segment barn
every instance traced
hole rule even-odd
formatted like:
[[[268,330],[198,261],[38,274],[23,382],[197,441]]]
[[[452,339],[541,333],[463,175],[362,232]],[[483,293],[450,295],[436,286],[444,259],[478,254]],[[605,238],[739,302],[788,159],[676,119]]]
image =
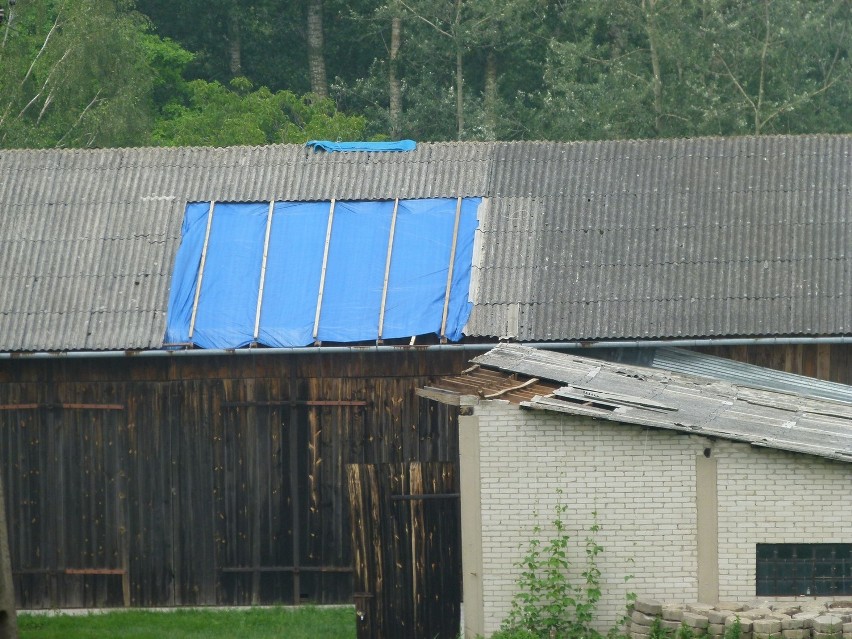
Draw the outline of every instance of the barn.
[[[768,390],[697,376],[505,344],[477,357],[465,372],[418,391],[421,395],[460,408],[460,455],[465,621],[465,637],[489,636],[510,616],[521,573],[530,571],[530,542],[539,542],[540,562],[547,561],[549,539],[571,536],[566,546],[572,584],[583,589],[590,565],[589,542],[599,550],[592,558],[601,575],[592,582],[603,592],[595,607],[594,624],[604,634],[625,616],[631,591],[660,601],[705,604],[708,609],[725,601],[727,610],[741,610],[748,602],[831,603],[847,606],[852,590],[852,403]],[[558,532],[553,520],[560,519],[565,532]],[[542,584],[547,570],[538,567]]]
[[[470,358],[503,341],[603,354],[616,359],[658,359],[673,346],[845,384],[852,382],[852,291],[850,201],[851,135],[564,143],[419,143],[414,150],[324,151],[302,146],[15,151],[0,152],[0,441],[16,595],[21,608],[331,602],[352,600],[352,559],[344,485],[345,467],[352,463],[458,462],[458,409],[419,397],[414,391],[463,370]]]

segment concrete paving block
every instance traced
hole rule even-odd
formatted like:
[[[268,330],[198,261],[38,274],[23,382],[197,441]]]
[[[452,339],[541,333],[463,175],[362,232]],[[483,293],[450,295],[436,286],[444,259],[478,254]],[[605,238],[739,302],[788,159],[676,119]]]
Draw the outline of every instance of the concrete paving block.
[[[656,616],[662,613],[663,604],[657,600],[644,598],[637,598],[634,602],[634,610],[649,615]]]
[[[793,619],[800,620],[804,621],[804,628],[811,628],[813,625],[813,620],[821,615],[820,613],[813,611],[804,611],[793,616]]]
[[[661,628],[671,631],[676,631],[680,628],[682,621],[678,620],[668,620],[664,619],[660,621]]]
[[[683,621],[692,628],[697,628],[706,629],[709,624],[709,620],[705,615],[687,611],[683,615]]]
[[[643,613],[635,609],[630,615],[630,619],[634,625],[639,625],[649,627],[653,624],[655,617]]]
[[[662,612],[662,617],[664,620],[681,622],[683,619],[683,615],[684,611],[682,607],[678,606],[670,605],[663,605]]]
[[[812,639],[842,639],[842,632],[830,633],[826,633],[813,630],[812,633]]]
[[[686,611],[705,616],[710,611],[714,610],[716,607],[710,604],[694,603],[690,603],[685,605]]]
[[[838,600],[827,604],[828,609],[832,611],[832,612],[836,609],[852,609],[852,600]]]
[[[740,630],[741,634],[745,633],[749,633],[753,632],[753,622],[751,619],[739,617],[732,615],[726,619],[725,624],[727,628],[733,626],[737,619],[739,619],[740,625]]]
[[[753,600],[744,603],[745,610],[762,609],[772,609],[773,602],[766,600]]]
[[[752,619],[762,619],[769,615],[773,612],[769,607],[755,607],[744,611],[744,615]]]
[[[636,634],[643,635],[646,637],[650,637],[650,628],[643,626],[636,625],[631,623],[630,626],[630,630],[631,634]]]
[[[707,630],[709,635],[720,636],[724,635],[725,627],[724,623],[709,623]]]
[[[727,617],[731,615],[730,611],[722,610],[712,610],[708,611],[706,615],[710,624],[724,624]]]
[[[843,620],[840,616],[830,614],[828,615],[822,615],[813,619],[813,624],[812,626],[815,632],[830,634],[839,634],[842,632]]]
[[[783,639],[810,639],[811,635],[810,629],[799,628],[801,629],[792,629],[782,630],[782,635]]]
[[[734,602],[721,602],[716,605],[716,609],[720,611],[724,611],[739,612],[744,611],[745,607],[742,603]]]
[[[782,628],[781,621],[773,619],[760,619],[754,621],[753,630],[755,634],[780,635]]]
[[[797,605],[779,605],[774,611],[788,616],[792,616],[802,611],[801,606]]]
[[[797,618],[790,618],[781,621],[782,626],[782,630],[791,630],[806,629],[805,619]]]

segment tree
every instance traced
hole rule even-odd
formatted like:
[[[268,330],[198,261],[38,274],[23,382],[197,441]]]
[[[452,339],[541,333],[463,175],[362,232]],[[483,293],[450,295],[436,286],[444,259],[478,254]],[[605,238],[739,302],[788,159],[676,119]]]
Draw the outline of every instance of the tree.
[[[146,28],[144,19],[120,0],[33,0],[15,5],[3,29],[0,59],[4,72],[0,78],[0,146],[113,146],[133,144],[142,139],[152,120],[145,97],[150,91],[152,80],[150,70],[146,67],[143,40]]]
[[[664,0],[604,0],[594,3],[571,0],[563,4],[563,30],[551,43],[551,54],[546,70],[547,90],[540,95],[537,124],[543,136],[560,139],[584,139],[759,134],[777,132],[795,133],[850,130],[850,121],[843,113],[850,100],[849,32],[852,16],[850,0],[802,2],[795,0],[711,0],[707,2]]]
[[[362,139],[366,122],[362,116],[348,116],[337,111],[333,101],[310,95],[300,97],[289,91],[272,92],[264,86],[254,91],[246,78],[237,78],[229,89],[219,83],[194,80],[187,83],[188,97],[185,105],[171,104],[155,126],[152,137],[156,144],[166,146],[194,145],[199,146],[260,145],[272,143],[303,143],[311,139]]]
[[[724,121],[732,132],[753,133],[827,131],[849,130],[848,108],[852,97],[852,64],[850,48],[852,33],[852,3],[848,0],[822,0],[804,3],[793,0],[751,1],[712,0],[707,22],[715,36],[711,46],[707,47],[709,62],[708,76],[724,99],[707,117]]]
[[[308,0],[307,21],[307,40],[309,73],[312,92],[324,99],[328,97],[328,88],[326,72],[324,48],[323,13],[323,5],[322,0]]]

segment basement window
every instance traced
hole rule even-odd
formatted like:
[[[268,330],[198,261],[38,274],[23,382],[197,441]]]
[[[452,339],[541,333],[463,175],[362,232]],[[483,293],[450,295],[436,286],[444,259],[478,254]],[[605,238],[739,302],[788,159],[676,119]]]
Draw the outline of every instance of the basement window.
[[[756,596],[845,596],[852,595],[852,543],[772,544],[761,543],[756,546]]]

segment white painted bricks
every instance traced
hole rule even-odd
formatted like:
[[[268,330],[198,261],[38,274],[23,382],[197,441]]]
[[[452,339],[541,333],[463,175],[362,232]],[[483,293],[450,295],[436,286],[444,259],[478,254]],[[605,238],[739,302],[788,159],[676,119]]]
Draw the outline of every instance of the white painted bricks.
[[[552,522],[557,504],[568,506],[563,519],[571,536],[568,549],[573,583],[580,584],[585,566],[585,541],[595,520],[601,527],[594,540],[605,549],[598,557],[603,595],[597,610],[595,626],[604,633],[623,615],[628,592],[640,591],[662,602],[697,600],[695,460],[708,447],[717,463],[719,596],[723,602],[740,602],[755,599],[756,543],[842,542],[848,539],[848,520],[842,513],[852,512],[852,465],[803,455],[622,424],[522,410],[506,402],[480,402],[475,409],[480,431],[480,494],[482,506],[482,589],[486,637],[497,630],[510,611],[519,571],[516,565],[526,551],[534,525],[542,526],[539,538],[544,544],[553,534]],[[671,621],[672,612],[662,608],[662,618]]]

